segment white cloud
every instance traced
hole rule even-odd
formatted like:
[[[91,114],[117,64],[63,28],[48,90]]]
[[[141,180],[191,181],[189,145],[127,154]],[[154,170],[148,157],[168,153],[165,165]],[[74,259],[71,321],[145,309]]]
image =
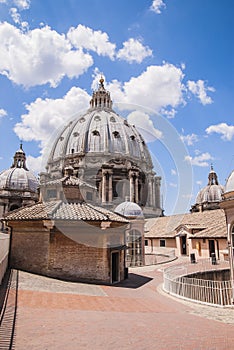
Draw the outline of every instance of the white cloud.
[[[42,155],[38,157],[34,157],[30,155],[28,155],[26,160],[27,168],[31,171],[36,174],[38,174],[44,170],[43,161],[43,157]]]
[[[21,84],[27,87],[49,83],[53,87],[57,86],[61,79],[66,75],[70,78],[77,77],[85,72],[93,63],[93,59],[88,53],[84,53],[81,48],[76,50],[72,49],[70,42],[66,39],[65,35],[61,35],[47,26],[39,29],[35,29],[26,33],[8,23],[0,23],[0,74],[4,75],[17,84]]]
[[[209,134],[213,133],[217,133],[223,135],[220,137],[224,140],[231,141],[234,135],[234,126],[232,125],[228,125],[225,123],[219,123],[221,124],[213,125],[209,126],[206,130],[206,133]]]
[[[164,4],[163,0],[153,0],[152,4],[150,8],[150,10],[156,13],[156,14],[160,14],[162,9],[166,7],[165,2]]]
[[[169,185],[171,187],[177,188],[177,184],[175,183],[170,182]]]
[[[29,9],[30,5],[30,0],[14,0],[13,2],[15,5],[16,6],[20,9],[18,10],[24,10]]]
[[[112,59],[114,58],[115,50],[116,45],[110,42],[107,33],[99,31],[101,30],[95,31],[88,27],[82,26],[84,25],[79,24],[76,28],[72,27],[68,30],[67,37],[73,46],[77,48],[82,48],[93,51],[102,56],[107,56]]]
[[[7,3],[7,0],[0,0],[0,3]]]
[[[201,180],[197,180],[196,183],[197,184],[200,186],[202,185],[202,181]]]
[[[182,81],[184,75],[181,69],[169,63],[164,63],[163,65],[155,66],[148,66],[146,70],[142,74],[137,77],[133,77],[127,82],[123,83],[123,84],[116,80],[106,86],[110,92],[111,91],[114,101],[129,104],[138,104],[138,105],[150,108],[159,112],[161,108],[171,107],[174,108],[184,102],[183,95],[184,87]],[[130,105],[128,109],[132,109]],[[124,108],[128,108],[126,105]]]
[[[207,94],[208,90],[209,92],[213,92],[216,90],[212,87],[205,87],[205,82],[202,80],[198,80],[197,82],[188,80],[187,84],[188,88],[200,101],[203,105],[210,104],[213,102],[212,98],[209,96]]]
[[[158,139],[162,138],[162,132],[154,127],[153,123],[148,114],[139,111],[135,111],[131,113],[130,113],[127,118],[129,123],[135,125],[137,129],[140,133],[146,142],[152,142]]]
[[[19,24],[20,24],[21,20],[21,17],[19,13],[18,12],[17,8],[10,8],[9,12],[14,22],[14,23]]]
[[[174,108],[169,109],[161,108],[160,113],[167,118],[170,119],[174,118],[177,112]]]
[[[38,98],[30,104],[25,106],[28,113],[21,116],[21,121],[15,125],[14,130],[20,139],[27,141],[31,141],[33,140],[41,142],[41,147],[44,147],[54,132],[60,126],[65,124],[74,114],[79,113],[85,109],[86,109],[89,103],[90,97],[85,91],[79,88],[73,87],[68,92],[63,98],[57,99],[44,99]]]
[[[187,156],[185,157],[185,161],[189,162],[192,166],[193,165],[201,167],[205,167],[209,166],[209,165],[208,161],[213,159],[213,157],[207,152],[205,153],[200,154],[202,155],[195,156],[193,159],[191,156]]]
[[[175,169],[171,169],[171,175],[176,176],[177,174],[176,170]]]
[[[181,140],[189,146],[193,145],[195,141],[196,143],[198,140],[198,136],[196,134],[192,133],[193,134],[183,135],[180,136]]]
[[[7,112],[3,109],[0,109],[0,119],[4,117],[5,116],[7,116]]]
[[[152,50],[148,47],[143,45],[140,41],[136,39],[130,38],[129,40],[124,42],[123,44],[123,48],[119,50],[117,54],[117,58],[124,60],[130,63],[131,63],[135,62],[140,63],[147,57],[152,56]]]

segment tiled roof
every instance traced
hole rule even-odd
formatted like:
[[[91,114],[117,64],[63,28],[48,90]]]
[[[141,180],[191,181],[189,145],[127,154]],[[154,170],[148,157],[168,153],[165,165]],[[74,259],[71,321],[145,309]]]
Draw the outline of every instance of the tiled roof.
[[[31,220],[44,220],[48,219],[57,220],[68,220],[99,221],[107,221],[127,223],[129,222],[123,217],[106,209],[93,206],[93,205],[84,202],[78,203],[71,203],[59,201],[50,201],[52,202],[38,203],[33,205],[18,209],[12,212],[8,213],[5,217],[6,221]]]
[[[227,237],[226,220],[224,211],[222,209],[218,209],[214,210],[199,212],[191,213],[174,215],[172,216],[155,218],[146,220],[145,229],[145,237],[158,238],[173,238],[178,233],[176,229],[180,226],[182,226],[190,230],[195,229],[200,230],[193,234],[193,238],[198,237],[204,238],[207,237]]]
[[[56,208],[59,204],[60,201],[50,201],[52,202],[42,203],[40,202],[26,207],[17,209],[5,215],[4,218],[8,220],[41,220],[50,219],[52,214]]]

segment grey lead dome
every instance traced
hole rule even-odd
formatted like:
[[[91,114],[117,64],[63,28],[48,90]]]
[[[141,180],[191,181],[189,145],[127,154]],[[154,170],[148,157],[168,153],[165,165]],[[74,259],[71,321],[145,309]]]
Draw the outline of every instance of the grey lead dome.
[[[224,187],[218,183],[218,178],[216,173],[213,169],[213,166],[211,166],[211,169],[209,173],[207,186],[200,190],[197,196],[196,201],[197,204],[209,203],[216,202],[220,202],[222,199],[222,195],[224,192]]]
[[[50,163],[75,154],[80,155],[92,154],[98,156],[103,154],[107,155],[124,156],[134,160],[138,163],[146,163],[152,167],[152,161],[147,147],[142,137],[133,124],[132,126],[124,119],[112,110],[112,103],[109,92],[105,90],[103,83],[104,79],[100,79],[99,89],[93,93],[89,110],[83,115],[70,122],[59,134],[55,142],[49,158]]]
[[[36,178],[33,173],[28,170],[26,166],[26,157],[21,144],[20,149],[15,153],[14,160],[12,165],[10,169],[5,170],[0,173],[0,189],[5,189],[9,190],[22,191],[37,192],[39,184]]]

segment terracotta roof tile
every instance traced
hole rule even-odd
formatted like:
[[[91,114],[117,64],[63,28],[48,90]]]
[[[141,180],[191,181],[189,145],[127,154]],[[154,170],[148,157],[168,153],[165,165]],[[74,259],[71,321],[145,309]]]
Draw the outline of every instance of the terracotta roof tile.
[[[6,215],[5,219],[9,221],[26,220],[43,220],[47,219],[60,220],[72,220],[95,221],[108,221],[117,222],[128,223],[127,219],[121,216],[106,209],[93,206],[89,204],[84,202],[80,203],[70,203],[59,201],[54,201],[52,202],[38,203],[33,205],[18,209]]]
[[[190,229],[196,229],[201,230],[193,235],[194,239],[196,237],[227,237],[226,222],[225,213],[221,208],[216,210],[212,210],[200,212],[191,213],[174,215],[172,216],[155,218],[146,220],[145,229],[145,237],[164,238],[174,237],[177,233],[176,229],[180,226]]]

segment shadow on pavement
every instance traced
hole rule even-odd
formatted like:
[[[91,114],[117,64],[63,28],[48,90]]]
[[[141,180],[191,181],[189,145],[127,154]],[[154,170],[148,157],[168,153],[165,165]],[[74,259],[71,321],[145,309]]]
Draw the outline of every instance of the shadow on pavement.
[[[13,350],[15,349],[14,345],[15,329],[17,309],[18,285],[18,271],[11,270],[9,269],[6,273],[0,287],[0,350]]]
[[[116,287],[129,288],[136,289],[151,281],[153,279],[148,277],[147,277],[133,273],[129,273],[128,276],[128,278],[120,282],[113,285],[111,286]]]

